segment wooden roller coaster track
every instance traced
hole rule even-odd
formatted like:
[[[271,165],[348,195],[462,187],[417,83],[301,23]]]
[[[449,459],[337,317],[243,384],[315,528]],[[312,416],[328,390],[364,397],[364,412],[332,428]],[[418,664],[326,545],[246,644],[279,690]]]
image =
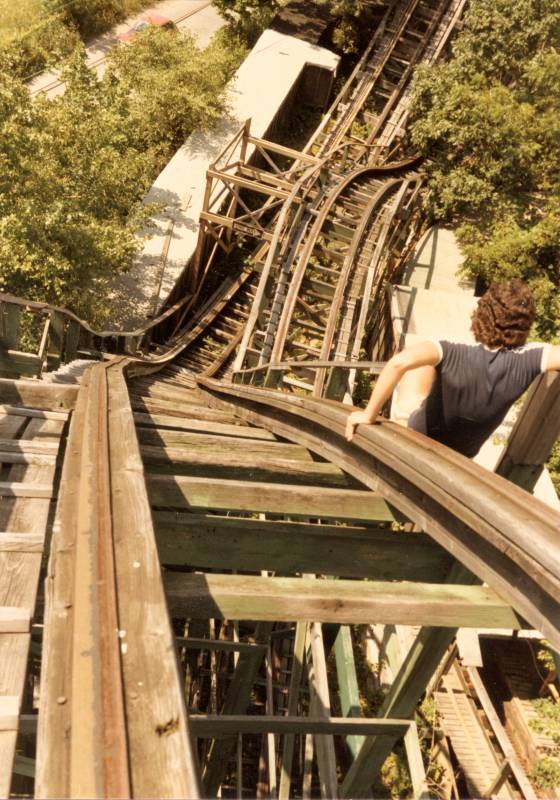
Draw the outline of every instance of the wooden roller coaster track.
[[[414,713],[459,628],[535,628],[560,649],[560,515],[512,483],[531,489],[560,431],[560,376],[542,376],[531,392],[495,475],[430,440],[386,421],[359,432],[350,445],[343,436],[348,407],[332,400],[352,397],[358,373],[377,374],[391,348],[385,291],[421,229],[419,161],[397,155],[396,146],[405,125],[413,68],[439,58],[462,12],[463,0],[397,0],[389,5],[371,44],[304,153],[253,137],[247,124],[210,169],[197,253],[160,316],[134,332],[96,332],[66,310],[1,294],[0,458],[3,531],[0,535],[0,705],[0,795],[8,796],[14,755],[16,775],[34,775],[36,797],[63,797],[368,796],[388,753],[403,738],[415,796],[428,796]],[[357,625],[418,626],[412,645],[392,664],[394,679],[380,706],[363,710],[364,684],[355,663]],[[213,285],[213,268],[221,252],[226,259],[237,240],[257,244],[244,266]],[[33,692],[24,685],[29,652],[42,655],[38,715],[33,712]],[[58,368],[89,358],[78,387],[56,382]],[[46,534],[51,536],[42,623],[37,585]],[[256,158],[244,159],[250,144]]]

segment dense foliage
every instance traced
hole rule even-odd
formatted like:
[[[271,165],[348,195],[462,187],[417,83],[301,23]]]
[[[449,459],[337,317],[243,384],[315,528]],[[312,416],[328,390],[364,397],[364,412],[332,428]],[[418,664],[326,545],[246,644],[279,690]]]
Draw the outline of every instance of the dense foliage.
[[[312,5],[326,7],[333,22],[332,43],[341,53],[356,53],[364,46],[370,31],[372,21],[379,10],[379,5],[371,0],[315,0],[307,5],[312,16]],[[234,30],[238,31],[245,41],[252,44],[278,11],[289,4],[290,0],[214,0],[214,5]]]
[[[417,76],[413,120],[410,131],[411,144],[427,157],[430,182],[429,210],[436,219],[458,223],[458,235],[466,256],[465,270],[486,285],[493,280],[518,276],[528,281],[537,297],[539,314],[536,335],[560,342],[560,171],[558,157],[560,150],[560,54],[555,48],[560,40],[560,0],[471,0],[463,28],[454,45],[453,58],[441,66],[420,69]]]
[[[177,36],[165,30],[151,29],[140,35],[133,45],[115,49],[103,81],[98,82],[85,64],[84,51],[77,51],[66,67],[67,88],[65,94],[53,100],[31,99],[25,85],[5,71],[0,73],[0,289],[21,295],[66,305],[90,319],[100,321],[104,311],[105,287],[114,274],[129,267],[137,243],[135,236],[145,217],[140,200],[168,158],[193,128],[210,126],[224,111],[224,87],[238,61],[239,53],[227,51],[218,43],[200,52],[192,38]]]
[[[49,65],[55,64],[62,58],[69,56],[81,39],[106,30],[129,15],[150,4],[150,0],[19,0],[16,4],[9,0],[0,0],[0,68],[24,79],[28,79]]]

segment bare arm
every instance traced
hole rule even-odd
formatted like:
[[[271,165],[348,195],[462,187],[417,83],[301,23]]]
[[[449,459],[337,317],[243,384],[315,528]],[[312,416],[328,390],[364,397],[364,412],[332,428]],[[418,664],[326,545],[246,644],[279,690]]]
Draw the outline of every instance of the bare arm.
[[[560,370],[560,346],[558,345],[556,346],[552,346],[549,352],[547,363],[546,371]]]
[[[404,374],[409,370],[424,366],[436,366],[439,361],[439,351],[436,345],[430,341],[426,341],[405,349],[391,358],[385,365],[375,385],[365,410],[356,411],[349,415],[346,426],[346,437],[348,441],[352,439],[358,424],[372,424]]]

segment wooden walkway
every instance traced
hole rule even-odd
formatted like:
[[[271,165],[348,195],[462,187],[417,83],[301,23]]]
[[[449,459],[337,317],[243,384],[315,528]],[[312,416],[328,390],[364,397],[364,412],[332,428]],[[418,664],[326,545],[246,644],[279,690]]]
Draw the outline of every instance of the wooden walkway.
[[[0,619],[0,798],[9,796],[22,704],[26,714],[33,714],[33,688],[27,680],[28,660],[33,621],[35,617],[40,573],[47,537],[50,532],[50,514],[54,499],[54,482],[57,460],[67,420],[77,393],[74,387],[36,386],[17,381],[0,380],[0,460],[2,467],[0,478]],[[41,631],[38,627],[35,632],[38,638]]]

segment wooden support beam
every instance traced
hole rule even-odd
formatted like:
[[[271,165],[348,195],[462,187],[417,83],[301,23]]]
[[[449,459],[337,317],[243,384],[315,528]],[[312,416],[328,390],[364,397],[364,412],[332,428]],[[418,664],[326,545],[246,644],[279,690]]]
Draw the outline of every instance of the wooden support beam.
[[[308,679],[310,695],[310,710],[312,715],[324,719],[329,719],[331,715],[331,707],[328,683],[326,660],[322,628],[320,622],[312,622],[309,627],[310,653],[311,657],[308,669]],[[317,757],[318,771],[322,798],[338,798],[337,764],[333,737],[329,735],[318,735],[315,739],[315,746]]]
[[[24,375],[34,377],[40,374],[41,366],[41,359],[38,355],[14,350],[0,349],[0,373],[6,376],[19,376]]]
[[[528,491],[532,491],[550,455],[551,449],[560,436],[560,372],[550,372],[542,375],[533,383],[527,398],[518,416],[505,450],[500,459],[495,471]]]
[[[205,478],[180,476],[152,475],[146,479],[151,502],[153,507],[231,510],[342,519],[390,521],[393,516],[387,504],[379,496],[369,491],[324,488],[228,480],[214,480],[210,482]]]
[[[170,611],[176,616],[195,618],[220,618],[250,620],[284,620],[346,623],[369,622],[424,625],[437,623],[441,627],[508,627],[518,629],[522,626],[515,612],[490,589],[485,587],[444,584],[418,584],[315,580],[296,578],[266,578],[250,576],[167,572],[164,579]]]
[[[296,632],[293,652],[292,665],[288,697],[287,714],[293,717],[297,715],[299,700],[299,693],[303,671],[308,627],[307,623],[299,623],[296,628]],[[295,740],[293,732],[284,735],[279,792],[279,800],[288,800],[290,793],[291,778]]]
[[[226,437],[231,436],[252,439],[271,441],[277,441],[276,437],[268,431],[260,428],[243,425],[240,420],[238,424],[229,424],[213,420],[209,421],[197,419],[192,419],[187,416],[180,417],[166,416],[158,416],[153,419],[147,414],[135,414],[135,423],[150,427],[189,431],[220,435]]]
[[[311,460],[276,458],[272,456],[254,456],[248,459],[245,453],[234,450],[230,452],[216,451],[197,453],[177,447],[160,447],[145,445],[141,449],[143,459],[149,470],[153,472],[198,476],[204,476],[210,479],[217,478],[228,479],[235,475],[236,479],[245,479],[269,482],[319,484],[333,487],[337,486],[349,488],[359,486],[356,482],[333,464]]]
[[[189,718],[194,736],[201,738],[211,738],[230,737],[236,734],[260,734],[264,733],[291,734],[338,735],[342,736],[355,735],[380,735],[403,736],[414,723],[410,720],[398,719],[350,719],[343,717],[321,717],[246,715],[199,715],[191,714]]]
[[[159,511],[154,511],[154,519],[160,560],[165,564],[249,571],[271,570],[282,573],[303,573],[315,570],[320,574],[388,580],[403,580],[443,583],[453,561],[452,557],[426,535],[402,533],[380,528],[290,522]]]
[[[360,697],[355,663],[351,631],[349,626],[341,625],[334,643],[334,649],[341,710],[344,717],[361,718],[361,710]],[[363,743],[363,737],[349,736],[345,740],[354,759]]]
[[[181,637],[177,636],[176,640],[179,645],[187,649],[217,651],[230,652],[253,652],[259,649],[264,655],[268,647],[264,644],[260,644],[256,643],[209,639],[192,637]]]
[[[249,705],[252,689],[264,656],[264,651],[259,649],[252,652],[244,652],[240,653],[236,668],[225,699],[222,711],[222,715],[239,715],[244,713]],[[203,772],[202,780],[206,797],[215,797],[228,769],[228,762],[235,750],[237,742],[238,729],[233,729],[229,738],[217,739],[212,743]],[[272,623],[261,623],[256,626],[254,639],[257,644],[266,644],[272,628]]]

